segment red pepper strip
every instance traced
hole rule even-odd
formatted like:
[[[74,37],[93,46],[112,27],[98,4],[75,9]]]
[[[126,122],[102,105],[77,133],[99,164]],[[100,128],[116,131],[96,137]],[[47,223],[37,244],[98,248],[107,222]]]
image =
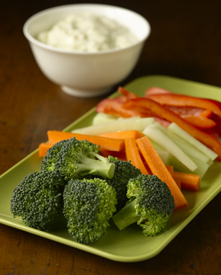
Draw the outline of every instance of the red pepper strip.
[[[165,119],[171,122],[174,122],[191,135],[200,141],[212,150],[218,154],[217,160],[221,161],[221,144],[216,138],[201,130],[192,125],[186,121],[181,117],[160,104],[148,98],[135,98],[137,99],[132,99],[127,101],[121,106],[126,109],[135,110],[140,107],[144,107],[151,110],[157,116]]]
[[[208,129],[204,130],[209,134],[213,136],[217,139],[219,139],[221,137],[217,131],[213,128]]]
[[[215,125],[214,129],[218,134],[220,138],[221,136],[221,116],[220,116],[213,114],[211,118],[212,119],[216,122],[216,127]]]
[[[122,104],[124,101],[124,99],[120,97],[116,97],[118,98],[107,98],[99,102],[96,107],[96,112],[99,112],[111,115],[117,117],[121,117],[126,118],[136,116],[141,116],[141,112],[140,111],[132,110],[127,110],[123,108],[122,109]]]
[[[149,95],[156,94],[168,94],[173,93],[165,89],[158,87],[150,87],[152,88],[148,88],[145,92],[145,93],[144,97],[148,97]]]
[[[208,99],[178,94],[170,93],[172,94],[160,94],[150,95],[147,97],[163,105],[178,106],[189,106],[201,108],[210,110],[214,113],[220,116],[221,116],[221,103],[215,100]]]
[[[122,95],[126,97],[128,99],[137,98],[138,97],[135,93],[131,92],[120,86],[119,88],[118,86],[118,92]]]
[[[199,128],[204,129],[208,129],[212,128],[216,126],[216,122],[215,122],[211,119],[205,117],[199,116],[200,117],[192,116],[186,116],[182,118],[187,121],[191,124]]]
[[[205,109],[205,110],[201,112],[200,116],[204,117],[211,118],[211,117],[213,113],[211,110],[209,110]]]
[[[163,105],[166,107],[177,114],[183,117],[188,116],[195,116],[199,117],[204,111],[205,109],[193,107],[187,106],[173,106]]]

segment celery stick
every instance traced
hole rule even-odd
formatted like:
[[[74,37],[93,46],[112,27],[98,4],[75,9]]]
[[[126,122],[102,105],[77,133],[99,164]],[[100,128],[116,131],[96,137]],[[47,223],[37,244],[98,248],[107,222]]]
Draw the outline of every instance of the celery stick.
[[[157,143],[171,154],[187,167],[189,169],[192,171],[196,170],[197,166],[190,157],[181,150],[175,143],[160,130],[153,124],[145,128],[146,129],[142,132]]]
[[[206,155],[212,160],[214,160],[216,159],[218,155],[217,154],[202,143],[193,137],[188,133],[185,131],[175,123],[173,122],[168,126],[168,130],[183,138],[185,140],[204,153]]]
[[[156,149],[155,149],[157,152],[159,156],[165,165],[168,165],[170,157],[170,153],[164,150]]]
[[[188,156],[193,157],[200,160],[201,161],[206,163],[210,163],[211,161],[211,159],[201,151],[197,148],[191,144],[181,137],[170,131],[168,129],[156,122],[153,124],[155,125],[174,142],[185,152]]]
[[[96,125],[109,122],[112,121],[116,121],[114,120],[119,119],[117,117],[103,113],[97,113],[94,117],[92,123],[92,125]]]
[[[170,155],[170,153],[164,149],[158,144],[155,142],[150,138],[149,138],[154,148],[157,152],[164,164],[167,165],[169,161]]]
[[[168,160],[167,165],[169,165],[173,166],[176,171],[179,171],[189,173],[195,174],[199,175],[201,179],[202,179],[211,165],[211,163],[209,164],[210,163],[201,162],[200,160],[192,158],[197,165],[196,171],[195,169],[193,173],[191,170],[190,170],[174,157],[175,156],[170,155],[169,159]]]
[[[73,130],[72,132],[75,133],[87,134],[94,135],[98,135],[110,132],[120,131],[127,130],[137,130],[142,132],[147,126],[153,123],[154,123],[154,118],[150,117],[146,118],[134,117],[130,118],[122,118],[106,123],[95,125],[90,126]]]

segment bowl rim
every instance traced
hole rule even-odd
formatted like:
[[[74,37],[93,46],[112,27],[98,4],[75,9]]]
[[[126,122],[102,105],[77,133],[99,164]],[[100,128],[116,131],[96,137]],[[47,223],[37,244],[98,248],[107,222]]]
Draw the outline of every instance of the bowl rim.
[[[38,46],[47,50],[59,53],[67,54],[86,55],[98,55],[114,53],[124,51],[124,50],[132,48],[145,42],[150,35],[151,31],[151,27],[149,22],[145,17],[138,13],[132,10],[123,7],[112,5],[105,4],[87,3],[84,3],[80,4],[69,4],[56,6],[42,10],[34,14],[28,18],[25,22],[23,26],[23,33],[26,38],[29,42],[30,43]],[[35,38],[28,32],[28,28],[29,26],[36,18],[52,11],[73,7],[87,7],[85,6],[92,7],[101,7],[105,8],[105,7],[124,11],[129,12],[140,18],[146,25],[147,30],[146,34],[143,38],[138,41],[127,46],[126,47],[113,49],[94,52],[86,52],[70,50],[66,50],[59,48],[54,47],[41,42]]]

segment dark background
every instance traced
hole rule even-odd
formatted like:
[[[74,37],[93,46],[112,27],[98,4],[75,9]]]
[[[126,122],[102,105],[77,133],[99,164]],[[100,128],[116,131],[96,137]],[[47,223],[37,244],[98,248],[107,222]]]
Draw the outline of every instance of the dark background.
[[[59,5],[84,2],[60,1],[24,1],[7,1],[3,0],[0,4],[0,175],[38,147],[39,143],[47,140],[46,131],[50,129],[62,130],[72,122],[96,105],[103,97],[84,99],[71,97],[65,94],[55,85],[45,78],[37,66],[22,32],[23,25],[28,18],[35,13],[44,9]],[[139,263],[118,263],[23,232],[4,225],[0,225],[0,274],[73,274],[77,275],[86,274],[138,274],[167,274],[171,275],[184,274],[216,275],[221,274],[221,221],[220,202],[221,198],[220,193],[166,248],[157,256],[149,260]],[[146,43],[137,66],[128,78],[123,81],[122,86],[138,77],[148,75],[166,75],[216,86],[221,87],[221,21],[220,17],[221,1],[217,0],[205,1],[201,0],[173,0],[167,1],[157,0],[135,1],[95,1],[98,3],[116,5],[130,9],[141,14],[151,23],[151,33]],[[95,3],[93,0],[86,3]],[[115,91],[116,86],[111,92]]]

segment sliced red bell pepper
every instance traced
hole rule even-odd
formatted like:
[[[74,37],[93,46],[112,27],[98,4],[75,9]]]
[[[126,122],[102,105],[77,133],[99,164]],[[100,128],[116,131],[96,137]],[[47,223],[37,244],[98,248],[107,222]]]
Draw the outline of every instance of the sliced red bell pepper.
[[[192,116],[185,116],[182,118],[191,124],[197,127],[198,128],[204,129],[208,129],[212,128],[216,126],[216,122],[215,122],[211,119],[205,117],[199,116],[200,117]]]
[[[139,97],[135,94],[136,93],[131,92],[124,88],[120,86],[119,88],[118,86],[118,91],[121,95],[126,97],[127,99],[131,99]]]
[[[209,114],[205,112],[204,113],[205,109],[199,108],[188,106],[175,106],[163,105],[166,107],[177,114],[183,117],[188,116],[196,116],[198,117],[202,115],[203,113],[203,116],[209,115]]]
[[[203,98],[196,97],[185,95],[171,93],[169,94],[152,94],[147,97],[155,101],[156,101],[162,105],[179,106],[189,106],[207,109],[220,116],[221,116],[221,103],[215,100],[214,100]]]
[[[121,97],[117,97],[115,98],[107,98],[99,102],[96,107],[96,112],[99,112],[111,115],[113,116],[126,118],[140,115],[140,112],[139,112],[135,110],[127,110],[121,107],[124,101]]]
[[[212,118],[211,117],[213,113],[211,110],[204,109],[200,114],[200,116],[208,118]]]
[[[157,102],[148,98],[138,98],[134,99],[128,100],[124,103],[123,103],[122,107],[126,109],[135,110],[140,107],[150,109],[155,115],[159,117],[167,120],[171,122],[175,122],[178,125],[184,130],[210,148],[215,152],[218,154],[217,160],[221,161],[221,144],[216,138],[201,130],[192,125],[186,121],[181,117],[165,107]]]
[[[149,88],[145,91],[145,93],[144,97],[154,94],[168,94],[173,93],[165,89],[158,87],[151,87]]]
[[[220,138],[221,136],[221,116],[219,116],[215,114],[213,114],[211,118],[212,119],[216,122],[216,127],[215,125],[214,129],[218,134]]]

